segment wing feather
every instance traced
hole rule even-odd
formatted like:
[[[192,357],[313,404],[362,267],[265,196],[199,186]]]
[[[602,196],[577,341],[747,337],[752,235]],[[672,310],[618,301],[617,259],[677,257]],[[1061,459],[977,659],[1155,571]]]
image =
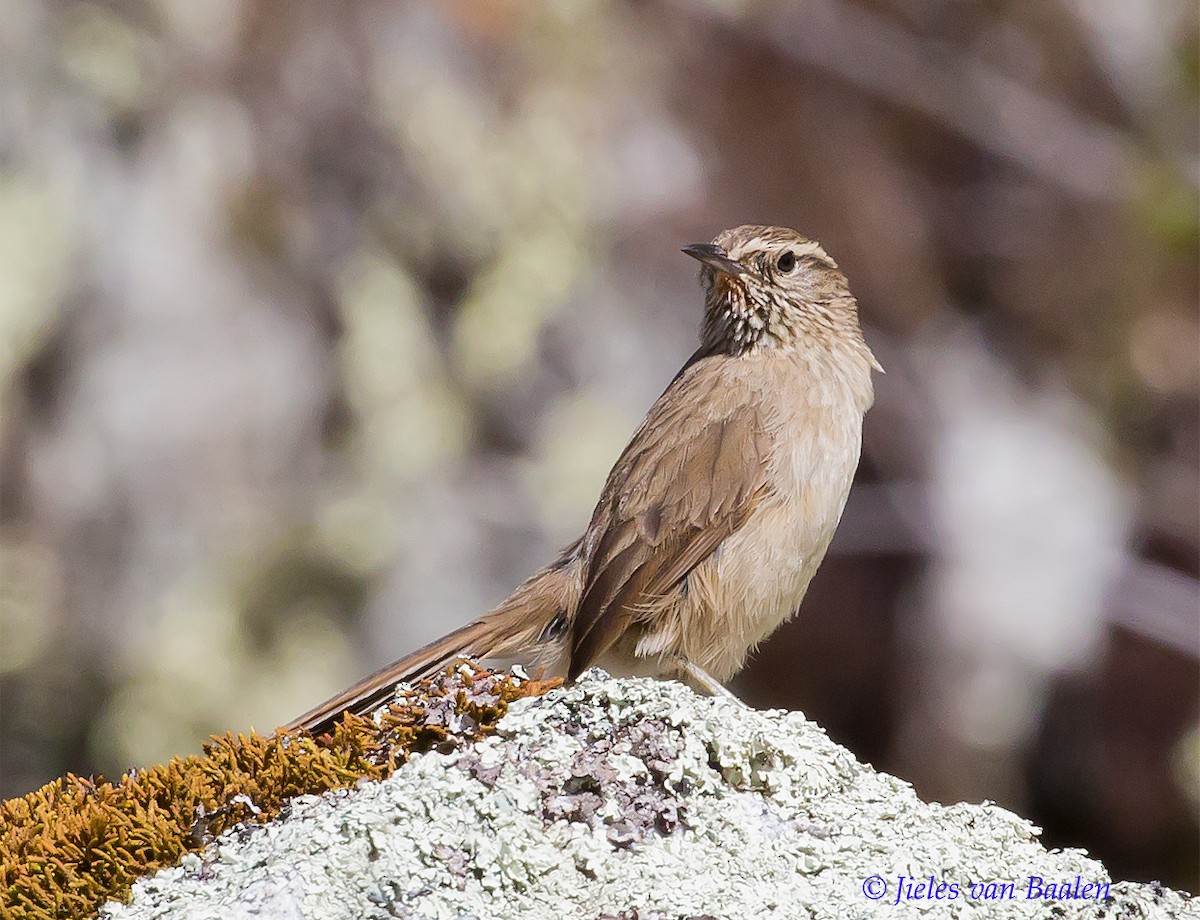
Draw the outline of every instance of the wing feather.
[[[675,380],[652,409],[615,466],[595,512],[585,542],[593,548],[581,599],[573,627],[569,677],[574,678],[606,651],[642,615],[677,592],[688,575],[744,524],[768,490],[766,461],[770,438],[755,392],[725,372],[725,363],[711,359],[696,362]]]

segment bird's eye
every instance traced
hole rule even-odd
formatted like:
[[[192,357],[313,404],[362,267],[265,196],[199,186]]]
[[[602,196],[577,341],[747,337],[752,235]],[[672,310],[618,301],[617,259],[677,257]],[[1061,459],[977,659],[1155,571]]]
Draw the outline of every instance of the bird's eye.
[[[777,269],[781,272],[786,274],[791,272],[795,269],[797,262],[795,254],[790,251],[786,251],[779,256],[777,263]]]

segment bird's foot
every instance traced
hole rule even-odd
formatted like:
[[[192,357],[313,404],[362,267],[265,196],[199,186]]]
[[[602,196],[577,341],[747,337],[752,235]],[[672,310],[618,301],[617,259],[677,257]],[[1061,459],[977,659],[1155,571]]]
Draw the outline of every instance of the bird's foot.
[[[676,662],[679,668],[699,687],[713,697],[730,701],[741,707],[746,707],[745,703],[701,667],[681,657],[677,657]]]

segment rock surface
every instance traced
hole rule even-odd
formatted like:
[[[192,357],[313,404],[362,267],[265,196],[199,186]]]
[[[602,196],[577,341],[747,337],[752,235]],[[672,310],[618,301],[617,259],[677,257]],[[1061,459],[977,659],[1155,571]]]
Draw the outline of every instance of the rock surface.
[[[110,920],[284,918],[289,920],[569,918],[638,920],[881,917],[952,917],[1167,918],[1200,917],[1200,902],[1157,886],[1111,882],[1103,866],[1080,851],[1046,851],[1031,824],[995,805],[927,805],[904,782],[859,763],[799,713],[749,710],[729,701],[699,697],[678,683],[614,679],[593,671],[573,687],[514,704],[493,738],[449,754],[420,754],[388,779],[348,792],[298,799],[278,821],[235,829],[181,865],[138,882],[129,905],[107,905],[100,915]]]

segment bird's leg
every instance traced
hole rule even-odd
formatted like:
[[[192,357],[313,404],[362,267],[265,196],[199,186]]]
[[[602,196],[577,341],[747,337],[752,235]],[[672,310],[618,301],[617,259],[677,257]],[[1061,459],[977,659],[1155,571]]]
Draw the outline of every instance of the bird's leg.
[[[681,656],[676,656],[675,660],[678,667],[711,696],[729,701],[745,708],[746,704],[739,699],[734,694],[702,668],[689,661]]]

